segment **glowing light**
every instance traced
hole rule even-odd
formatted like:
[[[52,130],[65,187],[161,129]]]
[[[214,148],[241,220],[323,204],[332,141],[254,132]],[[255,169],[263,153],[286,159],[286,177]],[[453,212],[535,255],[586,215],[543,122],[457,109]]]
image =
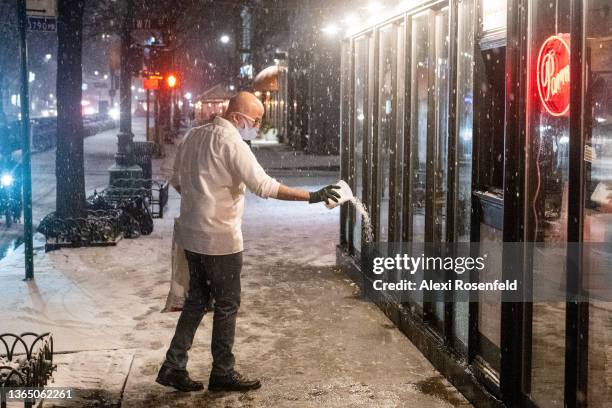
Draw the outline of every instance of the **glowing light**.
[[[230,85],[229,88],[230,92],[231,91],[235,90],[235,86],[234,85]]]
[[[89,106],[90,104],[91,103],[87,100],[82,100],[81,103],[82,106]]]
[[[116,107],[114,107],[110,109],[109,108],[108,113],[109,117],[114,120],[119,120],[120,116],[120,110]]]
[[[50,54],[46,54],[44,58],[45,62],[47,62],[51,60],[52,59],[52,55]]]
[[[224,44],[228,44],[230,41],[230,37],[228,35],[224,34],[220,37],[220,42]]]
[[[13,183],[13,176],[10,174],[6,173],[2,175],[0,179],[0,182],[3,187],[8,187],[12,185]]]
[[[173,74],[171,74],[166,78],[166,82],[169,88],[173,88],[177,85],[178,81],[177,77]]]
[[[328,24],[330,25],[327,25],[321,29],[322,32],[330,36],[333,36],[338,33],[339,29],[336,25],[332,24]]]
[[[192,95],[191,92],[186,92],[184,96],[186,98],[184,99],[190,100],[192,99]]]
[[[541,103],[547,112],[553,116],[566,116],[569,112],[570,96],[569,98],[570,88],[569,84],[570,80],[570,48],[568,42],[570,36],[553,35],[544,41],[538,55],[536,69],[537,88]]]

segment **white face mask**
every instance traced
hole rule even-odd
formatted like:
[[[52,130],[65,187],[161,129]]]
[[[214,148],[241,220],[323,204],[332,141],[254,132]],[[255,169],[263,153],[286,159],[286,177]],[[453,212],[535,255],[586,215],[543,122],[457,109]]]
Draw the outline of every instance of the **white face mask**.
[[[238,128],[238,130],[243,140],[252,140],[256,138],[258,133],[258,129],[254,127],[249,126],[249,125],[247,120],[243,118],[244,128]]]

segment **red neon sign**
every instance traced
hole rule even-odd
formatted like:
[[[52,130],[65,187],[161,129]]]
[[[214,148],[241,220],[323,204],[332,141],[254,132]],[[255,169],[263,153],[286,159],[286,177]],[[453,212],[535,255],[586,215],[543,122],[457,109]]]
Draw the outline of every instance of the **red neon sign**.
[[[548,113],[554,116],[562,116],[567,115],[569,111],[570,93],[570,58],[569,35],[553,35],[544,41],[540,49],[536,65],[537,87],[542,105]]]

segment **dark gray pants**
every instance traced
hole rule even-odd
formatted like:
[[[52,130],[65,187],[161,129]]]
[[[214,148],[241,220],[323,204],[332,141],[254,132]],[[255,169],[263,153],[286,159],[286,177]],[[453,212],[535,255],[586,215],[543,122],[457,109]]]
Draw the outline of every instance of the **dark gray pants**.
[[[242,252],[228,255],[206,255],[185,251],[190,271],[190,285],[187,298],[177,324],[176,331],[166,355],[165,366],[178,370],[185,370],[188,358],[187,352],[191,347],[195,333],[208,307],[210,300],[214,298],[213,332],[212,330],[211,350],[213,361],[212,374],[224,376],[233,372],[235,360],[232,350],[234,344],[236,317],[240,304],[240,276],[242,265]]]

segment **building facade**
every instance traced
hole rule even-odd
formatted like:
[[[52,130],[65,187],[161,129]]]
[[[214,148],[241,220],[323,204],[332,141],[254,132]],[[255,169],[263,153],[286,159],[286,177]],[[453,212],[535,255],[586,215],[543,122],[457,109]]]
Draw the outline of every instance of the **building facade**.
[[[477,406],[605,407],[612,401],[612,304],[593,294],[595,284],[585,272],[585,259],[608,266],[612,236],[612,86],[612,10],[607,0],[498,0],[410,1],[355,29],[345,37],[341,57],[341,174],[371,213],[374,241],[379,248],[386,243],[464,243],[478,251],[477,243],[533,243],[559,245],[560,251],[551,264],[536,250],[504,251],[487,269],[490,278],[519,277],[519,291],[527,301],[504,301],[495,295],[462,301],[414,296],[408,299],[377,298],[378,305],[460,391]],[[338,263],[364,288],[372,285],[367,238],[362,218],[349,203],[341,211]],[[568,298],[555,301],[535,301],[536,271],[543,264],[545,286],[561,288]],[[596,257],[584,253],[587,244],[603,244]],[[569,294],[582,294],[581,302]],[[600,284],[608,284],[605,273]]]

